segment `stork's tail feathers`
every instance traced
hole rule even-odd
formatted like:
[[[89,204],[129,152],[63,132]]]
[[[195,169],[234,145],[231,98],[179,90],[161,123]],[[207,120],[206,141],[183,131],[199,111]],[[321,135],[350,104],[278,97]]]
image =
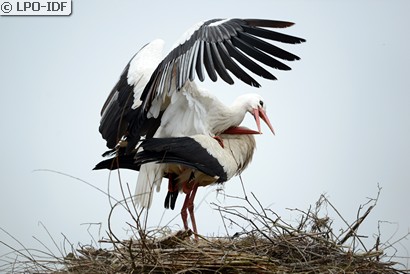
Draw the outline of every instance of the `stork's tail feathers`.
[[[138,177],[135,194],[134,201],[135,206],[145,208],[150,208],[152,201],[154,188],[156,188],[159,192],[164,170],[162,165],[160,165],[153,163],[148,163],[140,166],[140,173]]]

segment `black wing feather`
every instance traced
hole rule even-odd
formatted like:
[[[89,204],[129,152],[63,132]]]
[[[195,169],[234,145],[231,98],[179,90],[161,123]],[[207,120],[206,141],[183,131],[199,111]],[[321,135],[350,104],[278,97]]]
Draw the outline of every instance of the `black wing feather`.
[[[294,25],[294,23],[293,22],[283,21],[274,20],[258,19],[244,19],[244,21],[248,24],[252,26],[266,27],[271,28],[285,28]]]
[[[233,80],[228,73],[226,69],[223,61],[220,55],[216,45],[215,43],[211,43],[211,47],[213,59],[215,66],[215,68],[219,76],[227,83],[232,85],[234,82]]]
[[[267,79],[276,80],[276,77],[255,62],[246,55],[240,51],[233,45],[231,41],[226,41],[225,45],[230,55],[231,56],[244,66],[254,73],[262,77]],[[255,87],[260,87],[260,85],[257,81]]]
[[[201,80],[199,81],[203,81],[205,80],[203,68],[204,58],[203,60],[204,52],[204,41],[201,41],[200,43],[197,57],[196,70],[198,77]]]
[[[215,72],[214,62],[213,62],[210,45],[209,43],[205,43],[204,46],[205,46],[204,53],[204,64],[207,72],[211,80],[215,82],[216,80],[217,82],[217,76]]]
[[[249,85],[254,86],[258,85],[257,81],[255,80],[248,74],[238,65],[230,58],[229,53],[225,46],[222,42],[217,43],[217,48],[225,66],[227,70],[231,71],[236,77],[244,82]]]
[[[189,80],[192,81],[195,79],[195,71],[198,63],[198,53],[200,50],[200,41],[196,41],[194,45],[191,62],[189,65],[190,68],[189,73]]]
[[[282,70],[290,70],[290,67],[282,63],[266,54],[242,40],[237,37],[232,37],[233,45],[242,50],[243,52],[259,61],[264,64],[277,69]]]
[[[117,155],[109,159],[101,161],[101,162],[96,165],[93,169],[94,170],[99,170],[103,169],[114,170],[121,168],[122,169],[128,169],[138,171],[140,170],[140,166],[135,164],[135,153],[133,154],[124,154],[122,153],[121,155]]]
[[[297,56],[274,45],[268,43],[254,36],[250,35],[246,33],[240,33],[238,37],[245,42],[252,45],[257,48],[276,57],[289,61],[299,60],[300,58]]]
[[[305,39],[288,35],[273,31],[261,28],[252,27],[246,26],[242,26],[245,31],[245,32],[259,37],[268,39],[284,43],[294,44],[301,43],[306,41]]]

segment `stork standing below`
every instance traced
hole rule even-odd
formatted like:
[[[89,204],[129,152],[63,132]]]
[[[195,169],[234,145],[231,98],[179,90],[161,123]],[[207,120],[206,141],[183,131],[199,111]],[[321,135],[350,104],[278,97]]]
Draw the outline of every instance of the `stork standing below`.
[[[113,149],[118,145],[126,147],[126,153],[132,153],[140,139],[170,137],[191,136],[199,134],[213,137],[222,133],[227,129],[239,125],[248,111],[254,116],[260,132],[259,118],[263,119],[273,132],[273,128],[266,114],[266,105],[261,96],[255,94],[240,96],[231,107],[224,105],[213,95],[196,85],[194,80],[197,75],[200,81],[205,80],[205,71],[213,82],[219,77],[230,85],[234,83],[230,73],[245,83],[257,87],[261,86],[246,70],[267,79],[277,79],[271,73],[261,66],[261,64],[280,70],[290,70],[290,67],[275,58],[289,61],[298,60],[299,57],[268,42],[273,41],[292,44],[303,43],[304,39],[284,34],[271,30],[271,28],[285,28],[294,24],[289,22],[255,19],[213,19],[196,25],[186,33],[180,41],[166,56],[162,58],[163,40],[155,40],[142,48],[126,66],[118,82],[112,90],[101,111],[100,131],[109,148]],[[152,188],[156,185],[158,191],[161,183],[164,166],[148,163],[141,166],[136,188],[135,203],[146,208],[150,206],[152,198]]]
[[[113,158],[101,162],[93,169],[102,169],[104,168],[112,170],[119,168],[126,168],[135,170],[139,170],[142,165],[149,163],[153,163],[160,164],[165,166],[162,176],[169,179],[170,183],[164,205],[167,208],[174,209],[178,193],[182,190],[186,195],[184,203],[181,211],[181,215],[185,229],[188,229],[187,217],[189,212],[191,219],[192,226],[196,239],[198,234],[194,211],[194,200],[198,187],[203,187],[217,183],[222,183],[228,181],[234,176],[239,175],[248,165],[252,159],[256,144],[252,134],[258,134],[259,132],[240,127],[234,130],[235,134],[224,134],[218,136],[224,141],[224,147],[214,138],[208,135],[198,135],[183,137],[153,138],[142,141],[139,152],[135,150],[130,154],[117,153]],[[236,134],[238,132],[242,134]]]

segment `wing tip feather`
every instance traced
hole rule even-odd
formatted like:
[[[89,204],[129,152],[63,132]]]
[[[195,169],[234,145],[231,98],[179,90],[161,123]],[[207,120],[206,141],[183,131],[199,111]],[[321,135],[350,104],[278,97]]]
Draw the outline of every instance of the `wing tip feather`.
[[[266,27],[273,28],[285,28],[293,26],[295,24],[294,22],[286,21],[275,20],[263,19],[244,19],[245,22],[252,26]]]

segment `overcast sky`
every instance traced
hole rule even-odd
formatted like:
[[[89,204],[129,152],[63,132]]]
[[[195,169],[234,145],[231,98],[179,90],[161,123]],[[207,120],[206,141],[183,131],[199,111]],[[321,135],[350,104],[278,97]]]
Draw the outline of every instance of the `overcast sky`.
[[[39,238],[49,245],[53,245],[39,222],[43,223],[59,243],[63,241],[62,233],[74,244],[91,242],[86,223],[102,223],[101,236],[104,236],[110,206],[106,196],[79,180],[54,173],[34,170],[49,169],[69,174],[107,191],[109,171],[91,171],[105,149],[105,143],[98,132],[100,109],[127,62],[146,43],[156,38],[165,39],[167,49],[195,22],[213,18],[261,18],[294,21],[296,25],[282,31],[307,39],[305,44],[282,46],[301,57],[301,61],[290,63],[292,72],[273,72],[280,80],[272,82],[261,80],[262,88],[258,90],[239,83],[231,86],[221,83],[203,83],[226,103],[230,103],[240,94],[258,91],[265,99],[268,114],[276,132],[276,136],[271,135],[265,126],[263,136],[257,136],[257,149],[252,163],[242,176],[246,190],[255,194],[265,206],[269,206],[286,220],[298,218],[286,208],[308,209],[324,192],[349,223],[355,220],[358,206],[377,194],[378,184],[383,188],[377,207],[367,219],[360,233],[372,237],[377,233],[378,219],[394,223],[381,225],[383,243],[397,230],[394,240],[406,234],[410,227],[409,209],[410,205],[410,68],[409,1],[207,1],[195,6],[192,1],[170,1],[160,4],[156,1],[73,1],[73,15],[66,17],[0,17],[0,80],[1,85],[0,118],[1,123],[0,226],[29,247],[37,244],[32,236]],[[233,204],[221,196],[216,197],[216,186],[197,191],[197,220],[199,232],[205,235],[225,235],[219,214],[211,209],[210,203],[217,200],[223,204]],[[170,224],[174,230],[182,225],[178,212],[183,200],[181,195],[175,211],[161,209],[166,189],[165,184],[162,192],[154,195],[154,206],[150,214],[150,226],[165,225],[167,221],[177,216]],[[119,210],[114,216],[113,226],[118,235],[124,235],[128,216]],[[226,182],[224,189],[226,194],[242,196],[239,178]],[[121,172],[122,178],[134,190],[137,174],[132,172]],[[398,246],[400,256],[409,256],[410,248],[409,239]],[[111,193],[120,199],[116,176],[112,174]],[[0,240],[15,245],[12,239],[0,231]],[[98,226],[92,226],[90,232],[98,239]],[[246,124],[254,128],[254,123],[249,116]],[[8,250],[0,245],[0,256]],[[329,209],[330,217],[337,219],[337,215]]]

